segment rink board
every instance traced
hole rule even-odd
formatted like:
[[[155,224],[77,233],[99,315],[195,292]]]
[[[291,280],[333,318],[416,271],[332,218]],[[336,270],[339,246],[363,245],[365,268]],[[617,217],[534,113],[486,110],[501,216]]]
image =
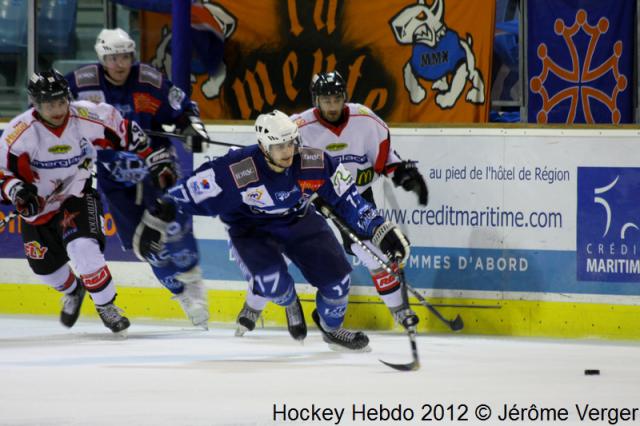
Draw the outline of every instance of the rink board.
[[[417,206],[415,195],[380,184],[375,186],[376,200],[388,218],[400,223],[412,242],[412,255],[405,272],[409,281],[435,303],[462,305],[441,310],[448,317],[460,313],[466,322],[465,332],[516,335],[557,336],[598,336],[616,338],[640,338],[640,325],[636,319],[640,313],[640,205],[633,196],[640,191],[639,130],[483,129],[429,129],[395,128],[392,132],[394,146],[402,157],[418,161],[419,168],[428,181],[430,196],[428,207]],[[233,321],[242,303],[244,285],[227,248],[224,229],[217,219],[197,218],[195,228],[203,259],[202,265],[210,292],[213,321]],[[119,251],[114,237],[109,246],[108,259],[122,261],[112,267],[120,289],[119,294],[131,316],[180,318],[178,307],[156,283],[145,265],[133,262]],[[391,328],[389,315],[372,290],[366,270],[355,263],[352,303],[349,308],[348,323],[357,327]],[[0,312],[28,311],[38,313],[55,313],[58,309],[57,295],[38,285],[1,285]],[[208,126],[213,139],[245,144],[253,142],[252,126]],[[36,280],[16,271],[21,266],[10,268],[1,281],[11,283],[30,283]],[[14,236],[0,235],[4,258],[20,258],[20,245],[4,243]],[[275,308],[265,312],[265,325],[284,325],[283,310]],[[428,330],[443,331],[442,326],[425,311],[423,324]],[[299,290],[309,300],[307,314],[311,314],[311,290],[303,284]],[[207,155],[218,155],[224,152],[218,148],[196,157],[196,165]],[[304,278],[294,270],[296,283],[304,283]]]

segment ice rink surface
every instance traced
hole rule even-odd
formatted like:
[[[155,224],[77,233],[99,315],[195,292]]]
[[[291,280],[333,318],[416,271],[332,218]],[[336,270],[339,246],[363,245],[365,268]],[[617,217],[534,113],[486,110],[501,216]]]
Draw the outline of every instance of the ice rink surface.
[[[640,424],[640,344],[593,341],[559,341],[453,335],[422,335],[417,338],[422,366],[417,372],[397,372],[381,364],[378,359],[399,363],[411,361],[408,338],[400,333],[370,333],[371,353],[338,353],[330,350],[313,327],[303,345],[293,341],[285,330],[259,329],[242,338],[234,337],[231,326],[210,324],[210,331],[200,331],[187,326],[186,322],[134,322],[125,341],[115,337],[96,320],[81,318],[72,330],[66,330],[52,317],[0,316],[0,425],[263,425],[286,424],[537,424],[540,420],[529,422],[527,415],[567,412],[567,421],[543,422],[549,424]],[[525,417],[526,421],[515,419],[500,420],[505,404]],[[621,420],[625,408],[635,415],[635,420]],[[585,376],[584,369],[600,369],[601,375]],[[477,420],[486,415],[491,410],[488,421]]]

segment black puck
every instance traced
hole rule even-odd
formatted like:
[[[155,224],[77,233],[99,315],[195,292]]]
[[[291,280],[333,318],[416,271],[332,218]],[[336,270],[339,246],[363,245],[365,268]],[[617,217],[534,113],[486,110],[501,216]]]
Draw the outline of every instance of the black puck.
[[[584,369],[584,374],[587,375],[600,375],[600,370],[598,369],[586,369],[585,371]]]

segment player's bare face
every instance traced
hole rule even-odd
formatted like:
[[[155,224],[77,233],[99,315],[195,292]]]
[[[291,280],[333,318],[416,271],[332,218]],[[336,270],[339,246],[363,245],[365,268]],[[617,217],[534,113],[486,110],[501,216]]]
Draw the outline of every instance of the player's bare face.
[[[281,171],[289,167],[292,165],[293,159],[295,152],[295,145],[293,141],[289,142],[275,145],[270,145],[269,152],[271,159],[275,166],[282,170],[276,170]]]
[[[127,80],[133,64],[133,54],[129,53],[121,53],[123,54],[106,55],[104,58],[104,63],[103,65],[107,74],[108,79],[115,85],[123,85]]]
[[[69,111],[69,100],[66,98],[59,98],[51,101],[41,102],[37,104],[37,110],[42,119],[51,125],[55,127],[59,126],[63,124]]]
[[[343,96],[339,94],[334,95],[323,95],[318,97],[318,107],[323,118],[330,122],[336,122],[340,120],[344,105],[345,101]]]

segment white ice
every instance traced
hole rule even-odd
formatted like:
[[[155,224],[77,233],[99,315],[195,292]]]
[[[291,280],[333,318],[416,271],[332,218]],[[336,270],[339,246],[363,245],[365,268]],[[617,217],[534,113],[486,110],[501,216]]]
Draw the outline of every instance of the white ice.
[[[417,338],[422,367],[416,372],[398,372],[380,363],[379,359],[399,363],[411,361],[408,337],[399,333],[370,333],[372,352],[343,354],[331,351],[313,328],[303,345],[292,340],[285,330],[259,329],[241,338],[234,337],[231,326],[211,324],[209,332],[189,328],[185,322],[133,322],[126,340],[118,340],[96,320],[81,318],[74,328],[67,331],[52,317],[0,316],[0,425],[173,425],[376,424],[372,417],[362,419],[362,406],[377,411],[401,407],[406,418],[412,413],[412,421],[383,421],[378,424],[524,424],[520,421],[498,421],[504,403],[511,407],[567,409],[570,419],[549,424],[608,424],[608,422],[580,421],[576,407],[631,409],[640,407],[640,344],[593,341],[561,341],[452,335],[422,335]],[[341,420],[285,421],[280,414],[274,421],[274,407],[281,412],[285,405],[288,413],[307,413],[306,408],[343,410]],[[476,407],[483,402],[493,410],[491,419],[482,423],[475,418]],[[420,420],[429,413],[426,404],[443,404],[426,417],[439,418],[444,410],[443,422]],[[600,376],[584,376],[584,369],[600,369]],[[640,423],[640,412],[633,421],[617,424]]]

